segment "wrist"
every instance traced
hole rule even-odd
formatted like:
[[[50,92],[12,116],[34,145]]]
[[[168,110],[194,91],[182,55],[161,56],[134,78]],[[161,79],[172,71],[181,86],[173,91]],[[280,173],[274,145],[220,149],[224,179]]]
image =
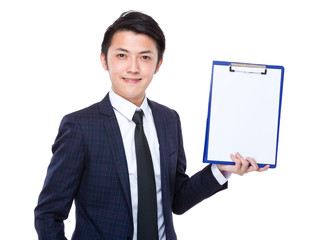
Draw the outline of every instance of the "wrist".
[[[216,164],[217,167],[222,174],[223,174],[224,171],[225,173],[224,166],[225,165],[218,164]]]

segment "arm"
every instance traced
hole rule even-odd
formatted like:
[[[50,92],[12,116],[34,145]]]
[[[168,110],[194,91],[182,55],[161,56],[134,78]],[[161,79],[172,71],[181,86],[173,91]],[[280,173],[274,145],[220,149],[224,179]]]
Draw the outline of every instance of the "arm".
[[[178,139],[178,143],[177,166],[175,180],[175,189],[174,193],[172,209],[175,214],[181,214],[183,213],[198,203],[207,198],[218,192],[227,188],[227,183],[220,185],[213,175],[211,169],[211,165],[206,166],[205,168],[194,175],[190,178],[185,174],[186,168],[186,159],[183,146],[183,142],[180,122],[179,117],[176,112],[177,117]]]
[[[190,178],[185,174],[186,168],[186,159],[183,147],[183,142],[182,137],[180,120],[177,114],[178,122],[178,150],[177,171],[175,181],[175,192],[173,202],[173,212],[177,214],[181,214],[203,200],[222,190],[226,189],[228,185],[226,181],[222,186],[219,182],[214,176],[214,174],[212,174],[211,165],[209,165],[199,172],[194,175]],[[222,165],[218,164],[217,167],[223,175],[230,175],[227,173],[232,173],[242,175],[249,172],[256,171],[261,172],[265,171],[270,167],[268,165],[260,169],[255,161],[255,160],[249,157],[245,159],[238,153],[234,154],[236,155],[231,154],[231,158],[235,163],[235,165]]]
[[[40,194],[37,207],[35,209],[35,226],[40,240],[65,240],[64,231],[64,225],[63,221],[67,218],[80,181],[84,163],[84,155],[82,137],[82,132],[79,125],[71,120],[67,117],[64,117],[60,126],[58,135],[55,142],[52,147],[53,156],[47,171],[47,175],[44,184],[43,188]]]

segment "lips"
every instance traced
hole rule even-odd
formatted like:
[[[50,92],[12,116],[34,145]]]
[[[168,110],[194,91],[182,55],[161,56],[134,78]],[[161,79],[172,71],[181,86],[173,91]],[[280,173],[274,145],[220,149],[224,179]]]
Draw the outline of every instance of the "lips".
[[[129,83],[137,83],[143,79],[141,78],[128,78],[122,77],[123,80]]]

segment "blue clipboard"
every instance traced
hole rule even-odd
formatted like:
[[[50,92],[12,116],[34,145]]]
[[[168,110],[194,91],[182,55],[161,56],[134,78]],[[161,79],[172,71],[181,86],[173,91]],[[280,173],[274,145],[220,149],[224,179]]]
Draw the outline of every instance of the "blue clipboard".
[[[270,164],[271,169],[277,167],[277,158],[280,120],[283,88],[284,66],[267,65],[244,63],[239,63],[220,61],[213,61],[211,82],[207,120],[203,162],[230,165],[234,165],[234,163],[230,158],[231,153],[239,152],[244,157],[248,156],[254,158],[260,167]]]

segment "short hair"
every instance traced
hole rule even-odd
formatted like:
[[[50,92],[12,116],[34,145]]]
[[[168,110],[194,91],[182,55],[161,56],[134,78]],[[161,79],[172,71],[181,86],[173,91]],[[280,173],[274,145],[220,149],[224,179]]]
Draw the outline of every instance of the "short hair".
[[[121,31],[125,31],[125,30],[134,32],[138,34],[144,34],[150,37],[156,42],[156,46],[158,51],[158,63],[163,57],[165,49],[165,37],[163,32],[156,21],[150,16],[140,12],[136,11],[128,11],[121,14],[119,18],[111,25],[109,26],[104,35],[104,38],[101,47],[101,51],[104,55],[107,60],[107,53],[112,41],[113,36],[116,32]]]

